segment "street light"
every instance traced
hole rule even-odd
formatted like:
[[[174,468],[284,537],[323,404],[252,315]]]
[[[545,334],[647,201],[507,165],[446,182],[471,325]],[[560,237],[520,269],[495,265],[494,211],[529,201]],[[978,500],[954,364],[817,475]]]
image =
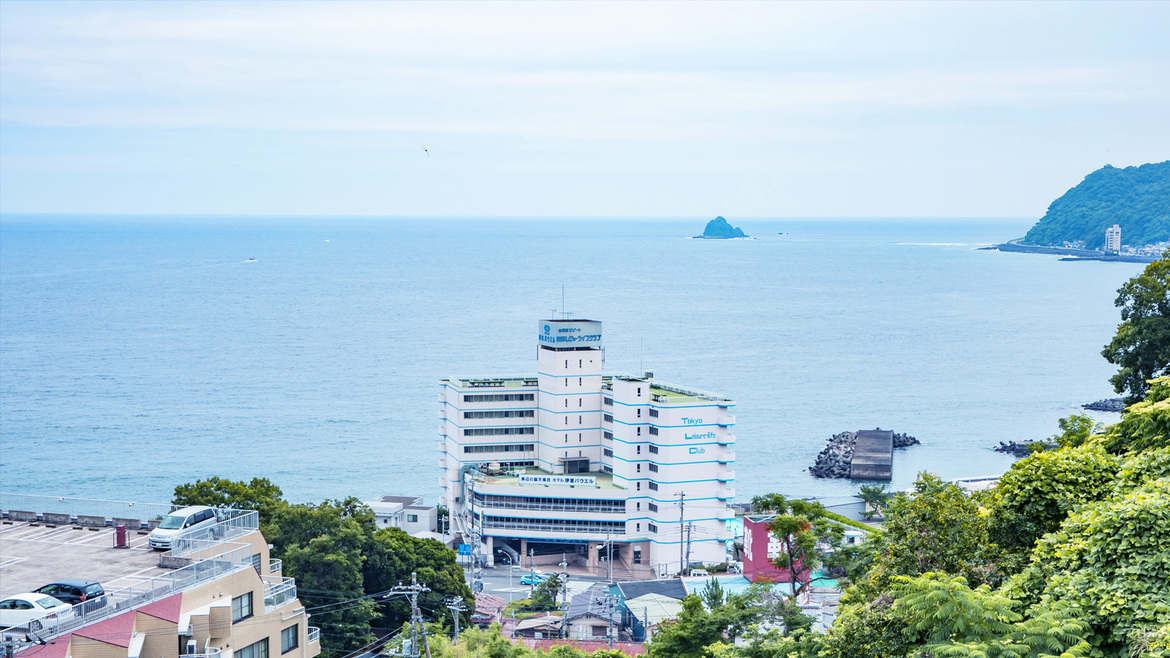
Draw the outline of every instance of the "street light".
[[[510,564],[509,569],[509,602],[511,603],[513,600],[513,573],[517,570],[521,569],[522,567],[514,564]]]

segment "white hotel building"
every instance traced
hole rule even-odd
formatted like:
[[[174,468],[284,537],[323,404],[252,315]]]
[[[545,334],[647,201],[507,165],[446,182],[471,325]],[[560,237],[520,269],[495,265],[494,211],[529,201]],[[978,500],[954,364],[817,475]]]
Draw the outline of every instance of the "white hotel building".
[[[545,320],[538,324],[538,374],[526,377],[451,378],[441,381],[440,443],[443,495],[440,502],[450,509],[452,528],[468,543],[480,541],[479,551],[490,565],[504,556],[535,556],[536,564],[556,564],[566,552],[574,563],[599,568],[607,540],[612,542],[613,568],[638,575],[674,575],[681,563],[723,562],[731,536],[724,522],[734,516],[729,504],[734,495],[734,402],[721,396],[656,382],[652,376],[604,375],[600,322],[584,320]]]

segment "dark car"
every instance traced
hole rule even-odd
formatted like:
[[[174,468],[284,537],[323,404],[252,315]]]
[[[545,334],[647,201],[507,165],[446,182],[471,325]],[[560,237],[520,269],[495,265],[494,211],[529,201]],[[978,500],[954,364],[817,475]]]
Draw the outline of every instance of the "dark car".
[[[35,592],[52,596],[64,602],[75,606],[79,603],[86,603],[79,612],[85,612],[106,606],[107,600],[103,587],[95,581],[84,579],[71,578],[56,581],[35,590]]]

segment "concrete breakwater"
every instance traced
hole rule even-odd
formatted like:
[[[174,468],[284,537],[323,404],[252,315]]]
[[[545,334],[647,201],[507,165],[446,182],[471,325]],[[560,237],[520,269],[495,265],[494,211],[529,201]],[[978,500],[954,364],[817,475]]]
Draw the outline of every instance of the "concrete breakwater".
[[[896,433],[879,429],[873,430],[865,430],[857,432],[842,432],[828,439],[826,446],[818,455],[814,464],[808,470],[815,478],[845,478],[889,480],[893,448],[900,448],[920,444],[919,440],[912,436],[902,433]],[[856,455],[859,435],[862,439],[862,451]]]

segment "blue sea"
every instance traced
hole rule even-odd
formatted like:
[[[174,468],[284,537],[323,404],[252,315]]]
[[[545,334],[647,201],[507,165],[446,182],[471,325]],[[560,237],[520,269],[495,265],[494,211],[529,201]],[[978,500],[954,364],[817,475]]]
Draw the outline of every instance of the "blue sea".
[[[565,219],[27,216],[0,217],[0,491],[119,500],[168,501],[176,484],[217,475],[234,479],[269,477],[294,501],[388,494],[438,495],[438,379],[448,377],[534,373],[537,321],[555,312],[603,321],[608,372],[653,371],[659,380],[718,392],[737,400],[736,500],[773,491],[792,496],[842,496],[857,490],[848,480],[814,480],[805,471],[831,434],[878,427],[916,435],[923,445],[896,451],[893,486],[907,488],[922,469],[950,478],[1000,474],[1013,460],[990,449],[1000,441],[1041,438],[1057,433],[1057,419],[1080,411],[1079,404],[1114,395],[1107,379],[1116,370],[1099,355],[1120,320],[1113,302],[1118,286],[1144,268],[1141,264],[1060,261],[1054,257],[984,251],[976,247],[1023,235],[1032,219],[734,220],[755,240],[693,240],[706,220]]]

